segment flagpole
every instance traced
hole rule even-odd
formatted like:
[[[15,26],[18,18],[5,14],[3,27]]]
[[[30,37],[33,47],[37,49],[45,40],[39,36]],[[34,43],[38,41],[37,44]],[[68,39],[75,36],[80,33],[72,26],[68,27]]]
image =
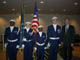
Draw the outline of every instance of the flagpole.
[[[35,0],[35,5],[37,5],[37,0]]]
[[[21,48],[22,43],[23,35],[24,30],[23,32],[24,28],[24,0],[20,1],[22,2],[21,5],[21,20],[20,31],[20,44],[19,42],[20,46],[20,50]]]
[[[37,4],[37,0],[34,0],[34,15],[36,11],[38,13]],[[35,32],[35,40],[34,40],[36,44],[37,37],[37,33],[36,28],[38,27],[33,27],[33,29]],[[35,48],[33,51],[34,56],[34,60],[37,60],[37,54]],[[37,15],[38,18],[38,14]],[[36,45],[35,46],[36,48]]]

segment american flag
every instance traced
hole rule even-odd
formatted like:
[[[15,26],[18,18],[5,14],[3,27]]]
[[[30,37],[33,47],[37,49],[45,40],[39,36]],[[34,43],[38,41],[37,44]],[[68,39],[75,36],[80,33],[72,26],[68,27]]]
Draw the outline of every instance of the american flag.
[[[35,4],[35,5],[33,18],[32,23],[32,27],[35,32],[38,32],[38,29],[37,29],[39,25],[39,21],[38,12],[36,1]]]

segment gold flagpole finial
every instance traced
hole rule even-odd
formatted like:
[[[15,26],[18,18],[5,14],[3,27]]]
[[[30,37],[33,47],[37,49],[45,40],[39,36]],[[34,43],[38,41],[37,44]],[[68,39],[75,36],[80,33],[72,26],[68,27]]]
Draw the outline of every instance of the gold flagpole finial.
[[[20,1],[22,2],[22,5],[24,5],[24,0]]]
[[[21,1],[24,2],[24,0]]]

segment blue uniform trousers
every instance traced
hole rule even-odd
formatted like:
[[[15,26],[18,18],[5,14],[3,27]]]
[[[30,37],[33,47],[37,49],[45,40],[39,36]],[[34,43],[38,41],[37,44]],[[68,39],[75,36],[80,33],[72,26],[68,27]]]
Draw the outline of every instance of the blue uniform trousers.
[[[31,42],[27,43],[26,42],[24,49],[24,60],[33,60],[33,46]]]
[[[7,53],[8,53],[9,60],[16,60],[17,58],[16,59],[17,55],[17,51],[18,49],[16,47],[17,43],[8,43],[7,49]]]
[[[37,60],[44,60],[44,47],[42,46],[37,46]]]
[[[50,45],[51,43],[50,50],[50,60],[57,60],[57,56],[58,48],[58,42],[56,41],[51,41]]]

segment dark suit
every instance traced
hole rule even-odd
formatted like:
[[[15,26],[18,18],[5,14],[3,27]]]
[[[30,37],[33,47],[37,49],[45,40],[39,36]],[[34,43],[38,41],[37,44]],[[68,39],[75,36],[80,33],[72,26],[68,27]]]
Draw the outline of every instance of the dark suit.
[[[65,24],[62,28],[62,39],[63,43],[64,55],[63,56],[64,60],[71,60],[72,56],[72,50],[71,43],[75,42],[74,41],[75,34],[75,30],[73,26],[71,25],[69,25],[69,27],[66,33],[65,29],[66,31],[66,28]]]

